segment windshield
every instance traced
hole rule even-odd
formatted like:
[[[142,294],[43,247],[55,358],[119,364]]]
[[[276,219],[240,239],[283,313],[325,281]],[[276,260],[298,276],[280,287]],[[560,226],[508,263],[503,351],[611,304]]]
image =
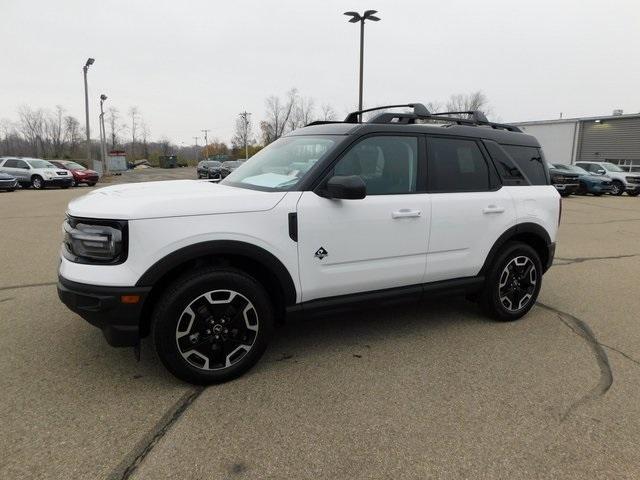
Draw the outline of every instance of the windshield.
[[[228,176],[221,183],[240,187],[271,191],[294,190],[308,171],[331,150],[336,143],[338,136],[301,136],[283,137],[267,146],[241,165]]]
[[[36,159],[37,160],[28,160],[27,163],[32,167],[37,169],[40,168],[56,168],[54,165],[49,162],[44,160],[40,160]]]
[[[621,168],[614,164],[606,162],[602,164],[605,170],[612,172],[625,172]]]
[[[68,162],[63,164],[63,167],[68,169],[79,170],[86,170],[86,166],[85,168],[84,166],[74,162]]]

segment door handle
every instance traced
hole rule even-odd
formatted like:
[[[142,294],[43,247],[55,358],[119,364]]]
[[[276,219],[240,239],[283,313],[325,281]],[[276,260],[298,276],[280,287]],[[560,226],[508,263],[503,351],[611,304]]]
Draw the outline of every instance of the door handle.
[[[505,208],[494,205],[490,205],[483,209],[483,213],[485,214],[502,213],[505,211]]]
[[[421,210],[413,209],[399,209],[401,210],[393,211],[392,214],[392,218],[395,219],[399,218],[420,217],[421,215]]]

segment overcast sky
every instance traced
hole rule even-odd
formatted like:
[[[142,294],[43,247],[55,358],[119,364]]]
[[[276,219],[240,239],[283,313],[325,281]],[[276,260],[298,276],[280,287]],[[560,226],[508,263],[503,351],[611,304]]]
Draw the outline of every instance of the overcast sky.
[[[282,94],[295,85],[302,95],[313,97],[317,104],[330,103],[341,116],[357,103],[358,26],[348,23],[343,11],[377,9],[382,21],[366,24],[364,107],[387,103],[443,101],[451,94],[482,90],[488,98],[493,112],[503,121],[518,121],[586,115],[609,114],[616,107],[628,113],[640,111],[640,2],[636,0],[543,0],[530,1],[498,0],[352,0],[344,1],[266,0],[190,1],[0,0],[0,29],[3,39],[0,85],[0,118],[17,118],[16,111],[21,104],[52,109],[58,103],[84,122],[82,67],[88,56],[96,59],[89,73],[93,138],[97,136],[98,98],[101,92],[109,96],[107,103],[125,112],[134,104],[140,109],[155,139],[165,135],[175,142],[191,144],[202,128],[212,129],[210,136],[229,141],[238,112],[247,109],[257,123],[264,114],[264,99],[271,94]]]

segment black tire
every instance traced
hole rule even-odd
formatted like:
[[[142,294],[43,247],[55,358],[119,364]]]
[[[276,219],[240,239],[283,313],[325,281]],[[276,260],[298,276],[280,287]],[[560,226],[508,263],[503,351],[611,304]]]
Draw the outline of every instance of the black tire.
[[[152,336],[157,353],[163,364],[173,375],[189,383],[203,385],[226,382],[242,375],[258,361],[266,349],[273,330],[274,320],[273,306],[264,287],[249,275],[236,269],[208,267],[189,272],[167,287],[154,311],[152,321]],[[189,308],[193,314],[188,313]]]
[[[93,182],[86,184],[90,187],[92,187],[96,185],[96,182]]]
[[[44,189],[44,182],[42,178],[38,175],[34,175],[32,178],[31,185],[32,185],[34,189],[39,190]]]
[[[564,191],[559,194],[563,197],[569,197],[571,194],[571,192]]]
[[[611,195],[617,196],[621,196],[624,193],[625,189],[624,185],[621,181],[614,180],[612,183],[611,191]]]
[[[542,279],[542,265],[538,254],[533,248],[526,244],[519,242],[509,242],[496,257],[487,274],[485,286],[480,298],[480,303],[486,314],[499,321],[511,321],[519,319],[527,313],[534,305],[539,293]],[[510,308],[508,304],[512,305],[518,301],[517,309]],[[529,296],[523,303],[527,294]]]
[[[634,191],[629,191],[626,193],[630,196],[635,197],[639,195],[640,193],[639,189]]]

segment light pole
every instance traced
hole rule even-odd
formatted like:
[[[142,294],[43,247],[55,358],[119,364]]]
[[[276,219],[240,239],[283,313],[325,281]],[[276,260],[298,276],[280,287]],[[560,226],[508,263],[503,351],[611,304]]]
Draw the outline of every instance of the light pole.
[[[107,100],[107,96],[104,94],[100,94],[100,114],[99,119],[100,127],[101,149],[102,171],[104,175],[108,174],[108,169],[106,157],[106,134],[104,122],[104,118],[103,103]]]
[[[208,160],[208,138],[207,136],[209,129],[202,129],[204,130],[200,130],[204,133],[205,145],[205,160]]]
[[[239,116],[243,119],[244,123],[244,132],[245,154],[245,161],[248,160],[248,130],[249,120],[248,118],[251,113],[244,111],[239,114]]]
[[[351,23],[355,23],[360,22],[360,57],[359,80],[359,106],[358,110],[363,110],[363,64],[364,42],[364,25],[366,20],[377,21],[381,19],[374,15],[378,12],[374,10],[367,10],[361,15],[356,12],[346,12],[343,14],[352,17],[349,21]]]
[[[88,58],[83,68],[84,77],[85,99],[86,126],[86,144],[88,168],[92,168],[91,161],[90,131],[89,112],[88,93],[87,76],[87,72],[89,68],[95,61],[93,58]]]

